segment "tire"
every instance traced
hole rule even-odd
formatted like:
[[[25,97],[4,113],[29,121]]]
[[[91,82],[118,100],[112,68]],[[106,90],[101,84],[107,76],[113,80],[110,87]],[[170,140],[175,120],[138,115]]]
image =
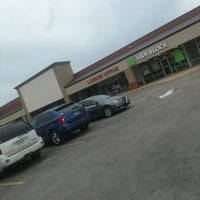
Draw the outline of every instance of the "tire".
[[[52,130],[50,134],[51,140],[55,145],[60,145],[64,143],[64,136],[60,133],[57,131],[53,130],[53,132]]]
[[[35,159],[39,159],[41,155],[41,150],[39,150],[35,152],[31,155],[31,158],[35,160]]]
[[[79,129],[82,131],[87,130],[89,126],[89,123],[85,124]]]
[[[104,108],[104,115],[107,117],[111,117],[113,115],[113,111],[111,107],[109,106],[108,106]]]
[[[5,176],[4,172],[2,171],[0,171],[0,180],[2,180]]]

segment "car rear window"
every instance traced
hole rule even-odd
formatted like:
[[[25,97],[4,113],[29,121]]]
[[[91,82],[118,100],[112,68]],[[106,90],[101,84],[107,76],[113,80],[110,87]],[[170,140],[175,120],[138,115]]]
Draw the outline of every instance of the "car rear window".
[[[66,104],[66,105],[61,107],[57,109],[57,113],[58,111],[62,116],[63,113],[67,113],[67,112],[71,111],[76,108],[79,107],[79,104]]]
[[[3,126],[0,130],[0,144],[9,140],[22,134],[26,133],[31,130],[33,129],[30,125],[22,121],[18,121],[20,122],[17,122],[8,126],[4,127]]]
[[[51,121],[55,118],[55,116],[53,112],[47,112],[42,114],[38,116],[35,117],[35,119],[34,117],[30,123],[35,129],[37,127],[43,125]]]

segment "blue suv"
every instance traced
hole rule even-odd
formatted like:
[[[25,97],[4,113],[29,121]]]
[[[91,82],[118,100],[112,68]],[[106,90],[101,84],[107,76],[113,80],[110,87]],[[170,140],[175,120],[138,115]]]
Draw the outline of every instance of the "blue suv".
[[[59,145],[63,143],[64,141],[64,136],[65,136],[69,134],[78,129],[82,130],[86,130],[88,128],[90,120],[89,114],[87,112],[84,107],[78,104],[73,103],[69,103],[69,104],[60,105],[60,106],[50,109],[42,113],[41,113],[33,118],[30,123],[35,129],[38,134],[38,135],[42,137],[45,143],[53,142],[54,144]]]

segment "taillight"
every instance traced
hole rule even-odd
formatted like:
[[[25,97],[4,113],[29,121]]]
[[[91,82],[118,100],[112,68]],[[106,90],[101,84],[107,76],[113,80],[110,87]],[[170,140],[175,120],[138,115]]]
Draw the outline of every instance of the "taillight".
[[[64,118],[59,118],[58,120],[58,124],[61,125],[63,125],[65,122]]]
[[[3,154],[1,148],[0,151],[0,155],[2,155]]]

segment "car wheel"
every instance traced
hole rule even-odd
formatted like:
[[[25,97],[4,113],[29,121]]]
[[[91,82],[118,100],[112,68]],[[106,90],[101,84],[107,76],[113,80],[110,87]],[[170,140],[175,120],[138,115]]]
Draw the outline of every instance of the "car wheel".
[[[39,151],[34,152],[31,156],[32,159],[36,159],[40,158],[41,154],[41,150],[37,150]]]
[[[51,141],[56,145],[61,145],[64,141],[64,136],[60,133],[54,130],[55,131],[51,131],[50,137],[51,135]]]
[[[111,117],[113,115],[113,111],[111,107],[108,106],[104,108],[104,115],[107,117]]]
[[[83,131],[87,129],[88,129],[89,125],[89,123],[85,124],[79,129]]]

